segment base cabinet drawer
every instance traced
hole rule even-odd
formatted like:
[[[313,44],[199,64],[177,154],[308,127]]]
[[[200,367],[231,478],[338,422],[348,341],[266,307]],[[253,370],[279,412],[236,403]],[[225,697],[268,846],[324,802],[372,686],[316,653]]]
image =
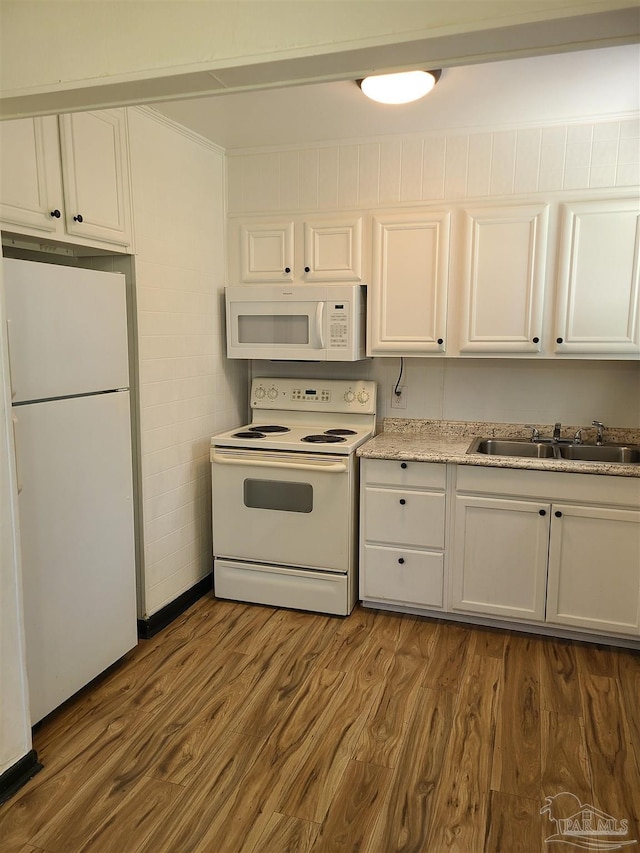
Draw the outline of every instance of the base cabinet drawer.
[[[366,541],[438,549],[444,548],[445,530],[445,493],[429,493],[397,489],[367,487],[365,490],[364,517],[364,537]]]
[[[364,600],[381,599],[406,604],[419,604],[434,608],[443,608],[444,568],[444,557],[442,553],[366,545],[363,549],[364,567],[361,567],[360,597]]]
[[[362,459],[363,481],[369,484],[389,485],[393,487],[409,487],[444,490],[446,486],[446,465],[442,463],[437,463],[374,459]]]

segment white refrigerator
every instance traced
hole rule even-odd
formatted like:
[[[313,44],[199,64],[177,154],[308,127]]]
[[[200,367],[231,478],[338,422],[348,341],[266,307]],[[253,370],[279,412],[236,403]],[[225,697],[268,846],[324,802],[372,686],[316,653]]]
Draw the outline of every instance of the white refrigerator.
[[[32,721],[34,725],[137,644],[132,464],[125,282],[121,274],[10,259],[2,260],[7,314],[13,422],[15,435],[27,667]]]

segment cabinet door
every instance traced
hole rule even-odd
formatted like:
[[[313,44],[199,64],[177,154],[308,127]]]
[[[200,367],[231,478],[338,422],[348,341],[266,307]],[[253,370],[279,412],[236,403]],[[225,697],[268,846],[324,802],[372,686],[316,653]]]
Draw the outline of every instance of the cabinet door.
[[[290,222],[254,223],[241,224],[239,237],[240,267],[241,280],[245,283],[270,282],[292,282],[294,278],[294,223]]]
[[[0,220],[9,231],[12,226],[20,226],[53,234],[64,231],[63,207],[57,120],[53,117],[14,120],[0,123]]]
[[[71,235],[122,245],[130,244],[130,191],[125,110],[76,113],[59,117],[63,182],[66,207],[66,230]]]
[[[559,258],[556,334],[556,353],[602,353],[618,355],[637,355],[640,351],[639,287],[640,253],[640,206],[636,198],[579,202],[562,206],[562,225]]]
[[[554,504],[551,525],[548,584],[547,621],[557,624],[640,636],[640,512],[636,511]]]
[[[455,503],[454,549],[452,572],[452,609],[489,615],[512,617],[523,620],[544,620],[548,541],[549,535],[549,504],[528,501],[478,497],[457,496]]]
[[[450,213],[441,211],[417,211],[410,214],[381,215],[374,218],[374,262],[372,286],[369,299],[370,313],[369,355],[414,355],[444,352],[449,256]]]
[[[350,219],[326,221],[304,222],[303,277],[306,281],[323,281],[358,282],[362,281],[362,217]]]
[[[532,353],[540,351],[541,345],[548,209],[546,205],[491,208],[466,211],[465,268],[463,314],[460,331],[460,351],[467,353]]]

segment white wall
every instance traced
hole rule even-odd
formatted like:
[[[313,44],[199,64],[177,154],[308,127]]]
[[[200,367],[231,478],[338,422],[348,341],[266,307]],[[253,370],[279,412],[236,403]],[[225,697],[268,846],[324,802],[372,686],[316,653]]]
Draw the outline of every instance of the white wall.
[[[31,731],[29,723],[28,695],[26,681],[22,592],[17,513],[17,500],[12,429],[11,422],[5,311],[1,269],[0,270],[0,615],[0,774],[7,770],[31,750]]]
[[[636,112],[622,118],[545,124],[534,126],[431,133],[392,135],[369,140],[339,140],[317,145],[228,153],[229,187],[229,213],[245,215],[279,211],[295,212],[326,211],[467,199],[484,200],[510,196],[609,188],[635,188],[640,184],[640,120]]]
[[[257,361],[252,363],[253,376],[284,375],[317,378],[326,377],[328,369],[334,377],[374,379],[378,384],[378,420],[388,417],[496,422],[501,423],[553,423],[560,420],[565,425],[588,426],[594,418],[612,427],[640,428],[640,364],[631,362],[569,361],[558,363],[497,359],[475,359],[415,358],[405,359],[402,383],[406,390],[407,409],[391,409],[392,392],[399,377],[400,359],[393,357],[372,359],[352,364],[325,365],[309,363],[286,364]]]
[[[224,245],[224,157],[220,150],[149,111],[134,109],[129,112],[129,125],[134,208],[141,424],[145,599],[145,615],[153,614],[212,570],[209,444],[212,433],[241,423],[245,418],[247,364],[225,360],[223,327]]]

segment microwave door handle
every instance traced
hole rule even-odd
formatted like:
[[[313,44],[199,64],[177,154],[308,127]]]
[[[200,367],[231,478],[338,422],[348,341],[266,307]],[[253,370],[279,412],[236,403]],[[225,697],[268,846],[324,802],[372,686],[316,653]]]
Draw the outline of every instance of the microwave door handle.
[[[325,344],[324,342],[323,327],[324,301],[320,301],[316,304],[315,315],[315,323],[314,348],[319,349],[324,349]]]

